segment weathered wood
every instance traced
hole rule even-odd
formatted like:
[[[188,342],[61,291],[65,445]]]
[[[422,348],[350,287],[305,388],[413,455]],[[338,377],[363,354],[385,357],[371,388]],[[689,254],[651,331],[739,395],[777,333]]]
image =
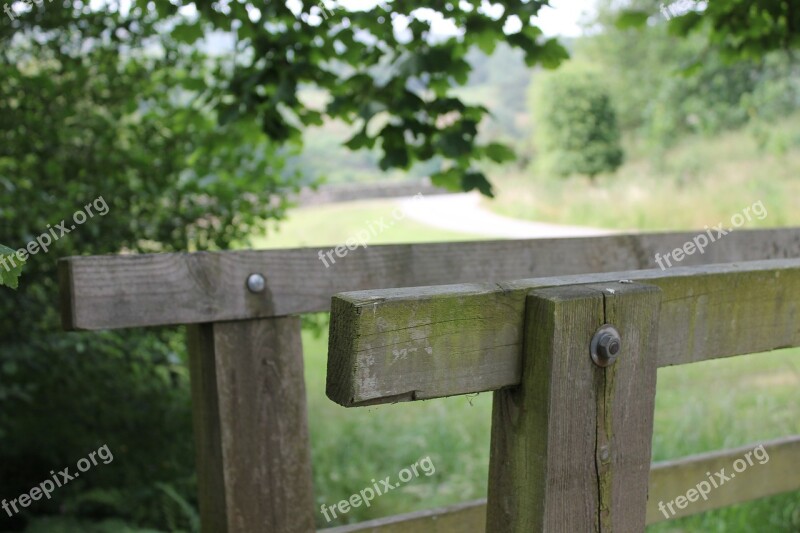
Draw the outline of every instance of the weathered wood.
[[[680,516],[686,516],[786,492],[800,490],[800,475],[796,475],[797,467],[800,462],[800,435],[773,440],[763,443],[770,460],[762,465],[757,463],[746,474],[747,478],[736,484],[731,483],[728,490],[724,486],[710,495],[707,502],[701,499],[682,510]],[[658,503],[671,501],[707,477],[706,472],[717,472],[721,468],[729,469],[734,461],[753,449],[755,445],[740,448],[696,455],[674,460],[655,463],[651,466],[646,520],[648,525],[668,520],[658,509]],[[395,516],[348,526],[324,530],[320,533],[415,533],[419,531],[450,532],[447,528],[443,530],[429,529],[441,524],[454,524],[454,531],[466,533],[481,533],[485,532],[486,498],[453,506]]]
[[[800,435],[777,439],[762,443],[768,460],[760,452],[752,453],[759,443],[734,449],[701,454],[677,460],[661,462],[653,465],[650,476],[650,496],[647,507],[647,523],[654,523],[672,519],[672,514],[666,504],[673,501],[679,496],[685,497],[690,489],[697,491],[697,485],[706,480],[711,486],[706,499],[693,494],[694,502],[681,502],[685,508],[671,507],[676,511],[674,518],[696,514],[773,495],[800,490]],[[730,480],[715,488],[709,481],[708,472],[719,483],[716,473],[723,469]],[[741,472],[735,472],[734,463],[740,459],[747,462],[747,468]],[[668,510],[664,512],[658,508],[661,501]],[[751,452],[752,465],[745,458]],[[742,462],[736,467],[742,469]]]
[[[692,239],[696,233],[663,233],[580,238],[373,246],[353,250],[328,268],[319,260],[319,249],[85,257],[74,257],[61,260],[62,323],[67,330],[90,330],[250,319],[329,310],[331,295],[338,292],[391,287],[409,287],[453,283],[494,282],[535,277],[657,268],[653,255],[667,253]],[[681,264],[685,266],[736,261],[796,257],[800,256],[800,228],[735,232],[709,246],[704,253],[687,256]],[[252,295],[245,289],[245,279],[252,272],[264,273],[268,288],[262,295]]]
[[[658,366],[666,366],[800,345],[800,259],[792,259],[684,268],[543,278],[492,284],[478,284],[352,292],[334,297],[328,367],[328,396],[344,406],[430,398],[494,390],[519,384],[525,297],[534,288],[625,280],[635,280],[661,287],[664,294],[659,324]]]
[[[521,386],[496,392],[494,396],[486,531],[511,532],[644,531],[657,364],[655,352],[661,293],[657,287],[636,284],[618,285],[610,283],[535,290],[526,299],[525,339]],[[589,345],[596,331],[604,324],[615,325],[622,339],[622,349],[616,362],[607,368],[596,367],[589,355]]]
[[[189,348],[200,505],[203,532],[211,533],[240,533],[269,532],[306,533],[314,530],[311,464],[299,319],[294,317],[195,325],[189,328]]]
[[[421,532],[430,533],[484,533],[486,506],[486,499],[481,499],[440,508],[404,514],[391,517],[378,519],[356,524],[320,530],[320,533],[417,533]]]

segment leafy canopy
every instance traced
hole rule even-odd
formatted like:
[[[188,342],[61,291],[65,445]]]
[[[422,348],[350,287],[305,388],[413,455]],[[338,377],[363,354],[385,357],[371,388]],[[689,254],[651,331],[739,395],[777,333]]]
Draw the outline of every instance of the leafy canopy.
[[[71,2],[69,8],[50,3],[21,15],[11,25],[17,28],[39,24],[43,30],[68,27],[75,34],[115,40],[120,47],[139,47],[151,40],[159,43],[167,57],[179,57],[200,46],[229,47],[234,63],[216,69],[212,76],[223,83],[210,87],[190,77],[185,85],[197,100],[216,110],[222,124],[245,120],[257,124],[273,143],[299,142],[301,128],[320,124],[324,117],[340,119],[356,127],[357,133],[345,143],[351,149],[380,147],[380,167],[406,169],[419,162],[440,160],[439,170],[431,176],[434,183],[453,189],[476,189],[491,196],[491,185],[474,163],[483,158],[499,162],[509,159],[509,151],[477,141],[478,125],[488,112],[484,106],[467,104],[451,90],[466,83],[470,69],[466,56],[473,45],[489,53],[501,41],[523,51],[528,65],[558,66],[569,54],[556,40],[546,38],[532,20],[548,2],[544,0],[514,0],[486,8],[484,0],[408,1],[385,2],[359,9],[307,2],[196,2],[184,0],[157,2],[134,0],[129,10],[123,12],[110,2],[98,12],[84,8],[88,2]],[[315,107],[302,100],[301,88],[318,87],[330,95],[323,107]],[[433,20],[444,20],[451,30],[445,33],[434,31]]]
[[[667,0],[666,2],[648,2],[634,1],[630,9],[623,10],[620,14],[617,23],[620,28],[643,27],[660,10],[669,20],[670,31],[676,36],[685,36],[695,32],[701,32],[706,36],[709,47],[714,48],[727,60],[758,59],[770,52],[780,50],[790,51],[800,46],[800,7],[795,0],[771,0],[753,1],[731,0],[684,0],[677,2]],[[679,10],[672,10],[671,4],[678,4]]]

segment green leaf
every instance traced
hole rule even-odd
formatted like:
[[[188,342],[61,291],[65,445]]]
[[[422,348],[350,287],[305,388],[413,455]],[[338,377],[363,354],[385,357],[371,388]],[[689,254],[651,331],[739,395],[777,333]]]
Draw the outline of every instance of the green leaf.
[[[463,173],[459,168],[453,166],[453,168],[435,173],[431,175],[431,183],[436,186],[444,188],[450,191],[456,191],[461,192],[462,177]]]
[[[478,171],[470,171],[465,174],[462,180],[462,189],[467,192],[476,189],[480,191],[484,195],[493,199],[494,196],[491,184],[483,173]]]
[[[562,62],[569,59],[569,52],[555,39],[549,39],[541,47],[538,58],[544,68],[550,69],[554,69],[560,66]]]
[[[690,11],[682,15],[674,17],[670,19],[668,28],[671,35],[684,36],[698,28],[703,20],[702,14],[694,11]]]
[[[516,160],[516,154],[508,146],[498,143],[491,143],[484,148],[484,153],[488,158],[497,163],[501,163]]]
[[[172,36],[176,41],[188,44],[192,44],[204,36],[203,28],[199,23],[191,24],[182,23],[175,26],[171,33]]]
[[[16,251],[0,244],[0,286],[7,286],[13,289],[17,289],[19,277],[21,276],[24,261],[20,261],[16,255]]]
[[[650,15],[647,12],[639,10],[622,10],[614,23],[618,29],[637,29],[642,28],[646,25]]]
[[[372,148],[374,145],[374,140],[369,137],[365,129],[356,134],[349,140],[345,144],[345,146],[354,151],[364,148]]]

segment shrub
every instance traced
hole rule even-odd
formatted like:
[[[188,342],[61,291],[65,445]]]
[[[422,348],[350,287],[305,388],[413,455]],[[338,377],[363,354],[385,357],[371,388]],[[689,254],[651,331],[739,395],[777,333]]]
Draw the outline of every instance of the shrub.
[[[258,125],[238,120],[219,127],[217,117],[197,96],[215,89],[206,81],[208,72],[224,61],[197,53],[148,55],[142,41],[125,50],[112,39],[97,39],[82,47],[92,36],[80,34],[97,28],[66,21],[45,34],[34,29],[2,39],[0,64],[0,243],[19,249],[60,222],[101,196],[109,209],[105,215],[92,218],[52,243],[49,251],[28,257],[17,291],[0,285],[0,498],[13,499],[50,477],[49,472],[75,466],[77,461],[106,443],[114,456],[114,462],[99,465],[12,518],[0,511],[0,530],[18,530],[48,513],[69,520],[120,518],[135,526],[174,530],[196,529],[193,446],[188,381],[182,336],[175,329],[60,334],[57,258],[80,254],[217,249],[229,246],[263,227],[267,219],[281,217],[286,209],[285,192],[298,188],[298,179],[283,172],[283,158]]]
[[[615,171],[623,163],[623,153],[616,115],[609,95],[600,82],[600,77],[586,70],[569,65],[557,71],[543,74],[537,78],[533,85],[532,100],[534,120],[536,156],[540,159],[540,169],[559,176],[577,174],[587,175],[592,178],[601,173]]]

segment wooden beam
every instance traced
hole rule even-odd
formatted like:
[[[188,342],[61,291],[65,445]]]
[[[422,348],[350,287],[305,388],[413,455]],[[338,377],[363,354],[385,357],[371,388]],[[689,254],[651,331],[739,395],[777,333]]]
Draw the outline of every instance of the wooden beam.
[[[195,325],[189,328],[189,346],[193,409],[202,531],[210,533],[246,533],[260,531],[280,531],[290,533],[307,533],[314,530],[311,463],[299,317]]]
[[[484,532],[484,527],[486,511],[486,498],[435,509],[421,511],[344,526],[321,530],[320,533],[416,533],[420,532],[431,533],[453,533]]]
[[[770,460],[763,465],[757,463],[739,478],[746,480],[739,483],[728,483],[729,488],[721,487],[710,494],[708,501],[700,499],[680,512],[683,517],[783,493],[800,490],[800,476],[792,475],[800,461],[800,435],[778,439],[763,443]],[[707,477],[705,472],[717,472],[721,467],[729,471],[733,462],[755,448],[756,444],[735,449],[696,455],[674,460],[655,463],[651,466],[646,521],[648,525],[666,521],[664,514],[658,510],[658,502],[670,502]],[[459,525],[458,529],[452,530],[461,533],[485,533],[486,498],[458,505],[395,516],[347,526],[322,530],[321,533],[415,533],[419,531],[441,532],[432,528],[441,520],[445,523]]]
[[[424,399],[502,389],[519,384],[526,293],[536,288],[592,283],[635,280],[660,287],[664,294],[659,324],[658,363],[660,367],[735,355],[761,352],[800,345],[800,259],[792,259],[696,267],[544,278],[492,284],[474,284],[352,292],[334,297],[329,350],[327,393],[331,399],[344,406]]]
[[[647,517],[648,524],[696,514],[782,493],[800,490],[800,476],[797,469],[800,464],[800,434],[733,449],[709,452],[682,459],[657,463],[652,467],[650,477],[650,497],[648,501]],[[705,481],[711,486],[705,498],[692,494],[693,502],[682,502],[682,509],[674,504],[675,516],[667,509],[666,513],[659,509],[659,503],[672,503],[680,496],[686,498],[687,492],[693,489],[697,492],[697,485]],[[723,469],[722,475],[731,479],[715,488],[709,480],[709,472],[718,485],[721,479],[715,474]],[[762,445],[764,450],[753,451]],[[746,469],[740,471],[743,467],[746,462]]]
[[[326,268],[319,258],[319,249],[84,257],[63,258],[60,265],[62,323],[66,330],[92,330],[252,319],[330,310],[330,296],[342,291],[479,282],[500,282],[512,279],[655,268],[655,253],[663,255],[691,240],[697,232],[685,233],[635,234],[585,238],[514,240],[358,247]],[[709,246],[703,255],[695,253],[682,261],[684,266],[749,260],[800,257],[800,228],[735,232]],[[248,274],[261,272],[268,280],[265,292],[256,296],[244,288]]]
[[[661,291],[653,286],[630,284],[622,286],[609,283],[534,290],[526,297],[525,339],[521,386],[494,393],[486,530],[499,533],[596,531],[600,533],[644,531],[657,370],[655,352]],[[603,324],[612,324],[619,332],[622,345],[616,362],[606,367],[597,366],[590,357],[589,347],[594,335]]]

